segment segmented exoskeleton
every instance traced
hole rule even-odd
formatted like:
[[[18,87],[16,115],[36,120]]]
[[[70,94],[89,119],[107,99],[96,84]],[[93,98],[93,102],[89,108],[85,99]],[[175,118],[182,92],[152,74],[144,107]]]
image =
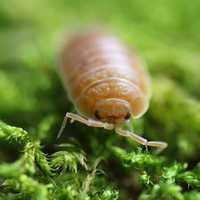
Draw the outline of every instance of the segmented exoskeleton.
[[[145,71],[139,58],[125,47],[123,43],[113,36],[104,32],[94,30],[96,31],[90,31],[77,35],[69,41],[65,43],[61,53],[61,63],[60,68],[62,78],[70,99],[71,99],[79,114],[67,113],[60,132],[62,131],[68,118],[79,121],[89,126],[98,127],[102,127],[108,129],[115,129],[118,134],[129,137],[143,145],[149,146],[153,146],[161,148],[165,148],[167,144],[163,142],[155,141],[149,141],[129,131],[124,130],[121,128],[124,122],[128,120],[131,116],[137,118],[143,115],[148,108],[151,94],[149,76]]]

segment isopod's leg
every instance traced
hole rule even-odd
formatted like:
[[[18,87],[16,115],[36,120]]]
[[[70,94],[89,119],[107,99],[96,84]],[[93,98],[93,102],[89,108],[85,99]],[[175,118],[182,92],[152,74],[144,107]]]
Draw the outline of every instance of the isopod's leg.
[[[115,129],[118,134],[123,136],[128,137],[137,142],[140,144],[147,146],[150,146],[159,148],[161,150],[165,149],[168,145],[167,143],[160,141],[149,141],[146,139],[132,132],[125,130],[120,129],[122,128],[117,128]]]
[[[77,114],[71,113],[66,113],[66,115],[65,116],[59,132],[57,137],[58,139],[61,135],[66,125],[67,121],[67,119],[70,119],[71,121],[71,123],[75,121],[81,122],[82,123],[88,126],[95,127],[103,128],[106,129],[110,130],[114,129],[114,128],[113,124],[106,123],[91,119],[87,119]]]

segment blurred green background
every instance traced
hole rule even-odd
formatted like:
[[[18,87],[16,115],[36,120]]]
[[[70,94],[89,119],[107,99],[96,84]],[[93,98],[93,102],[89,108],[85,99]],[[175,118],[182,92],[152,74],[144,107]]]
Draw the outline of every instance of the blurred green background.
[[[25,199],[29,198],[38,199],[116,199],[146,199],[200,199],[199,189],[200,177],[199,163],[200,147],[200,21],[200,0],[190,2],[186,0],[125,0],[96,1],[48,0],[0,0],[0,120],[8,124],[23,128],[29,132],[31,140],[23,140],[32,144],[35,150],[32,156],[36,170],[31,176],[26,170],[21,172],[19,177],[26,175],[31,179],[29,189],[29,179],[24,180],[18,179],[12,185],[9,181],[16,178],[8,176],[10,168],[19,158],[26,162],[25,153],[29,154],[26,144],[16,137],[17,133],[3,123],[0,127],[0,159],[3,167],[0,173],[2,185],[6,182],[7,186],[13,187],[14,192],[8,187],[0,186],[1,199]],[[79,123],[67,126],[60,141],[55,140],[57,132],[66,111],[73,110],[73,106],[68,102],[67,97],[57,73],[58,62],[57,61],[59,49],[64,39],[74,33],[94,25],[99,25],[111,31],[126,43],[130,48],[137,49],[138,54],[143,58],[146,63],[152,79],[153,94],[150,108],[143,118],[132,122],[134,129],[150,139],[167,141],[169,145],[168,149],[160,155],[156,155],[152,159],[155,163],[155,169],[148,171],[145,166],[153,164],[147,159],[145,151],[137,150],[138,145],[105,131],[85,127]],[[99,157],[105,159],[99,168],[106,174],[102,183],[99,177],[92,187],[80,190],[84,187],[77,184],[77,177],[73,184],[73,189],[66,188],[68,182],[62,177],[69,176],[76,177],[70,170],[71,163],[80,163],[81,158],[76,160],[72,155],[72,162],[66,161],[69,170],[66,174],[51,182],[49,177],[38,174],[38,165],[45,171],[41,166],[36,155],[50,155],[56,152],[55,144],[64,143],[74,143],[68,140],[72,137],[81,144],[74,144],[78,149],[78,146],[85,151],[89,166],[94,166]],[[187,165],[189,170],[197,169],[183,184],[177,177],[183,163]],[[126,151],[135,151],[138,156],[145,155],[135,164],[131,157],[126,157],[127,153],[116,150],[115,146],[120,147]],[[34,181],[43,184],[52,184],[50,189],[45,185],[45,193],[38,197],[30,188],[35,184],[36,192],[40,187]],[[56,161],[46,159],[46,165],[54,169]],[[75,173],[80,179],[86,173],[81,170]],[[111,185],[111,190],[101,189],[102,185]],[[71,155],[76,150],[69,148],[65,151]],[[63,183],[61,189],[56,188],[55,184]],[[164,174],[166,165],[169,166],[168,173]],[[173,169],[169,168],[173,163],[178,163]],[[133,173],[135,169],[141,168],[138,173]],[[157,181],[156,177],[166,177]],[[83,180],[88,178],[82,178],[80,182],[86,184]],[[159,164],[164,159],[166,164]],[[186,184],[193,185],[187,189]],[[7,137],[8,133],[14,136]],[[175,184],[172,188],[169,184]],[[173,196],[172,192],[178,194]],[[36,145],[41,144],[41,148]],[[12,163],[4,166],[8,162]],[[184,176],[179,174],[179,178]],[[158,163],[154,159],[158,159]]]

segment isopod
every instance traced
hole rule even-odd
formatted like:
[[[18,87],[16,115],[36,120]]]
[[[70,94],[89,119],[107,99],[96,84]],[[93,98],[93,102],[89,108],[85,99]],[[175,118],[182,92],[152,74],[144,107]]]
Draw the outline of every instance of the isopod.
[[[72,121],[78,121],[92,127],[101,127],[107,129],[114,129],[117,134],[130,138],[143,145],[156,147],[163,149],[167,147],[167,143],[159,141],[150,141],[130,131],[125,130],[121,127],[131,118],[129,117],[137,118],[141,117],[148,109],[151,95],[149,76],[142,66],[142,63],[138,57],[130,52],[121,41],[112,35],[102,31],[92,30],[76,35],[69,41],[64,43],[61,53],[60,73],[69,97],[77,110],[78,114],[67,112],[58,135],[61,134],[66,124],[68,117]]]

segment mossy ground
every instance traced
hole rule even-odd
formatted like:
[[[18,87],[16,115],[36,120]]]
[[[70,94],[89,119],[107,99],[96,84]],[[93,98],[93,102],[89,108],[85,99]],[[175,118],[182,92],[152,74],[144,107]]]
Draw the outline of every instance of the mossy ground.
[[[200,103],[200,11],[200,1],[174,0],[162,1],[136,0],[101,1],[37,0],[28,1],[22,0],[3,1],[0,4],[0,121],[0,199],[15,199],[60,200],[64,199],[97,200],[133,199],[146,200],[196,200],[200,199]],[[115,33],[131,47],[135,48],[146,62],[152,78],[153,95],[149,110],[141,119],[132,121],[132,125],[136,131],[150,139],[168,141],[169,147],[162,154],[156,154],[153,149],[148,150],[124,138],[118,136],[112,132],[99,129],[90,128],[78,123],[68,124],[61,138],[56,141],[56,136],[60,127],[65,112],[73,110],[73,106],[68,102],[67,97],[57,73],[57,55],[59,47],[63,39],[63,33],[70,34],[86,26],[95,24],[101,24]]]

